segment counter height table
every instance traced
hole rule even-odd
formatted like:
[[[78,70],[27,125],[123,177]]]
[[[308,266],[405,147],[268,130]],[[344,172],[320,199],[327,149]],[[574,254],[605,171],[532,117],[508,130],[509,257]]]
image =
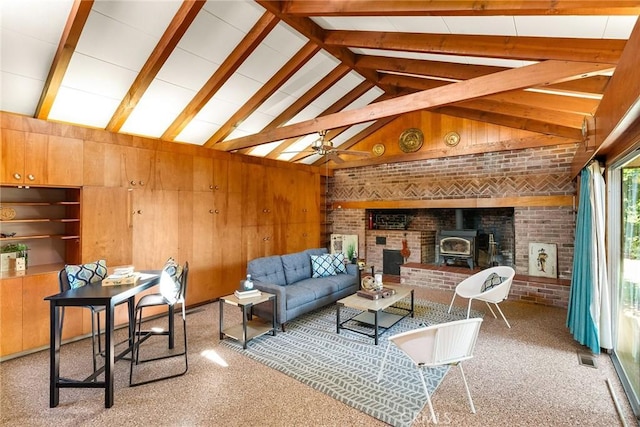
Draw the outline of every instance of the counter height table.
[[[141,277],[135,284],[110,286],[102,286],[102,282],[97,282],[57,294],[46,297],[50,304],[50,407],[56,407],[59,403],[59,388],[105,388],[105,408],[112,408],[114,401],[114,363],[132,350],[133,343],[135,296],[141,292],[152,287],[160,282],[160,271],[143,271]],[[105,364],[84,380],[77,380],[60,378],[60,349],[61,343],[60,308],[70,306],[104,306],[106,315],[105,326]],[[115,353],[114,326],[114,312],[116,305],[125,301],[128,303],[129,321],[129,339],[127,348],[117,355]],[[170,339],[170,347],[173,340],[173,328],[170,321],[169,327]],[[96,381],[97,377],[104,372],[104,381]],[[173,317],[171,312],[169,318]]]

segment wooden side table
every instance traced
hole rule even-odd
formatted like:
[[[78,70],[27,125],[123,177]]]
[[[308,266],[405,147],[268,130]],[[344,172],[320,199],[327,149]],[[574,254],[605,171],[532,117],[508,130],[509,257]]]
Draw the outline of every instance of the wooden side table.
[[[220,298],[219,317],[219,327],[220,341],[226,336],[232,338],[242,343],[243,349],[247,349],[247,343],[257,337],[265,334],[271,332],[274,337],[276,334],[276,295],[261,291],[261,295],[250,298],[239,298],[232,294]],[[224,327],[224,304],[229,304],[239,307],[242,312],[242,324]],[[251,314],[253,305],[255,305],[270,302],[272,305],[272,317],[271,322],[258,318],[254,318]]]

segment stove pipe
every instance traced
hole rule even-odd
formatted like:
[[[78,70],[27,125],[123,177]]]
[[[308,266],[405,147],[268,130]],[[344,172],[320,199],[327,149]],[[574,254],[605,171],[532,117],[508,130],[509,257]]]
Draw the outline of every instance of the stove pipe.
[[[455,210],[455,216],[456,230],[461,230],[464,228],[463,225],[463,210],[460,208],[459,208]]]

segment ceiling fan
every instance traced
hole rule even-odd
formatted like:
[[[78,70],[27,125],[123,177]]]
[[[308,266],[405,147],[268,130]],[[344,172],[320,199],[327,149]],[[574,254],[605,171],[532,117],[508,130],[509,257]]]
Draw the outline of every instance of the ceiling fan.
[[[325,139],[326,131],[323,130],[318,132],[319,138],[314,141],[309,148],[301,151],[289,152],[284,153],[303,153],[316,154],[321,156],[325,156],[329,159],[337,163],[344,163],[344,160],[338,155],[343,154],[370,157],[370,153],[363,151],[342,150],[335,148],[332,141]]]

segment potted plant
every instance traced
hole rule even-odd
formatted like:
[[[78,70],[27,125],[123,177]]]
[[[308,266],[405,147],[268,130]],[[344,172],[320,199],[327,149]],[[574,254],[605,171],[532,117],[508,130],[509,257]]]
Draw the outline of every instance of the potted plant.
[[[0,248],[0,252],[2,255],[2,270],[4,271],[9,269],[9,259],[13,258],[15,259],[20,258],[24,258],[24,264],[26,269],[28,262],[28,251],[29,249],[27,245],[23,243],[11,243],[4,245]]]

